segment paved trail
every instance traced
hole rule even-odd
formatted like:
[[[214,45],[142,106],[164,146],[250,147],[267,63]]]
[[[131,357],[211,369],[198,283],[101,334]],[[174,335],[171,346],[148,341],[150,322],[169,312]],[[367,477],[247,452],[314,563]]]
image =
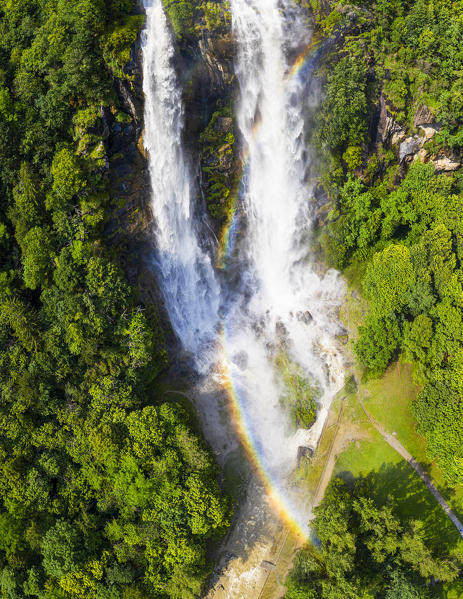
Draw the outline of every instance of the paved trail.
[[[453,512],[450,507],[419,463],[415,459],[397,439],[394,435],[387,433],[381,425],[373,417],[367,410],[359,393],[358,394],[358,400],[364,412],[372,424],[388,444],[408,462],[418,474],[440,505],[459,532],[460,535],[463,539],[463,525]]]

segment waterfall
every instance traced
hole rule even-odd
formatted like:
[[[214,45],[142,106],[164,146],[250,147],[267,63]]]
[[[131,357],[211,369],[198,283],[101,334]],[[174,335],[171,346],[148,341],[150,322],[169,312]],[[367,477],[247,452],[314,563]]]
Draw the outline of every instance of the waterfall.
[[[318,275],[310,255],[311,212],[310,207],[311,192],[305,180],[308,165],[304,139],[304,82],[293,74],[287,57],[294,50],[291,46],[302,26],[296,7],[288,1],[286,5],[278,0],[230,0],[233,27],[238,46],[236,69],[240,90],[237,117],[247,160],[241,198],[246,233],[233,257],[235,267],[241,274],[241,285],[236,289],[226,312],[226,352],[230,357],[229,366],[248,431],[266,473],[282,494],[286,493],[287,478],[294,466],[298,445],[316,445],[331,401],[343,382],[342,360],[334,342],[338,329],[336,312],[344,290],[336,272],[328,271],[324,276]],[[290,432],[284,398],[288,392],[281,366],[282,354],[284,363],[307,379],[311,387],[318,389],[319,415],[313,429]]]
[[[242,420],[241,426],[265,476],[281,497],[288,496],[288,478],[295,466],[299,445],[316,445],[331,401],[343,382],[342,361],[333,338],[339,332],[336,313],[344,290],[336,273],[330,270],[321,276],[310,255],[311,215],[311,191],[306,179],[308,164],[303,111],[306,95],[305,83],[291,71],[291,59],[306,31],[296,5],[290,0],[230,0],[234,33],[237,41],[236,71],[240,92],[237,116],[246,164],[240,194],[241,209],[237,211],[233,225],[240,228],[236,246],[228,257],[227,268],[218,281],[210,258],[199,242],[198,221],[194,213],[193,188],[190,168],[182,149],[183,114],[181,93],[175,72],[173,39],[160,0],[145,0],[147,23],[144,36],[145,145],[149,153],[153,213],[156,223],[156,261],[159,279],[172,325],[184,347],[195,356],[197,368],[205,373],[212,364],[211,352],[216,352],[217,378],[223,377],[223,366]],[[290,428],[287,406],[291,380],[317,391],[318,415],[315,425],[309,430]],[[202,405],[202,410],[210,416],[212,407]],[[301,523],[306,521],[306,513],[299,518]],[[286,509],[295,512],[293,504]],[[205,360],[204,347],[209,350]]]
[[[182,149],[182,137],[184,122],[181,91],[174,66],[175,50],[174,41],[160,0],[144,0],[147,20],[143,36],[143,83],[145,98],[145,123],[144,144],[149,156],[149,171],[151,184],[152,208],[155,221],[156,256],[156,269],[172,326],[184,348],[193,355],[199,370],[204,362],[203,350],[215,337],[220,291],[209,256],[200,246],[198,225],[194,212],[193,190],[191,170]]]

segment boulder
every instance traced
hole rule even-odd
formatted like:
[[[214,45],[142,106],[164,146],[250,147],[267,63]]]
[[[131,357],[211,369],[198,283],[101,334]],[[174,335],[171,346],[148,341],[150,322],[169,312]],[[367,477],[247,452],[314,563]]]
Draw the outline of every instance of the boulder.
[[[429,125],[425,126],[421,125],[419,127],[423,133],[422,139],[422,143],[426,143],[428,141],[439,131],[439,127],[436,125]]]
[[[446,156],[442,156],[432,161],[434,165],[436,172],[452,172],[460,168],[462,162],[461,158],[453,156],[450,157]]]
[[[300,467],[301,461],[302,459],[311,460],[314,454],[314,448],[310,446],[299,446],[297,452],[297,466]]]
[[[306,324],[309,324],[313,319],[313,318],[312,314],[308,311],[298,311],[296,315],[297,320]]]
[[[419,139],[415,136],[416,137],[410,137],[404,140],[400,145],[399,153],[400,161],[401,163],[407,158],[414,155],[419,151],[420,147]]]

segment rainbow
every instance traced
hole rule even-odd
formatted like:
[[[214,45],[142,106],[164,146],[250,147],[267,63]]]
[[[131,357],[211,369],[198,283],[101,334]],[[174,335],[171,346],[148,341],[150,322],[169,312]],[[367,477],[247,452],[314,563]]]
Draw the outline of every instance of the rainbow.
[[[252,428],[247,418],[244,401],[240,398],[240,394],[233,378],[230,358],[227,354],[227,344],[226,331],[222,330],[221,336],[222,366],[221,378],[229,400],[229,410],[232,422],[248,458],[264,487],[271,507],[285,525],[301,544],[309,540],[309,533],[308,524],[301,523],[289,499],[281,490],[277,482],[265,466],[264,461],[259,453],[259,448],[253,435]],[[235,245],[238,233],[240,210],[240,204],[243,178],[246,174],[249,162],[249,153],[247,149],[241,159],[240,174],[233,198],[233,206],[226,224],[223,229],[218,246],[217,267],[222,270],[226,269],[228,260]],[[287,75],[288,84],[297,77],[305,77],[307,72],[312,67],[317,54],[314,50],[318,47],[318,42],[312,40],[297,57]],[[252,135],[256,136],[260,127],[260,123],[256,123]]]
[[[222,270],[226,268],[227,261],[234,247],[237,236],[239,208],[243,178],[247,170],[249,159],[249,151],[247,148],[240,160],[240,173],[238,177],[238,183],[236,187],[229,216],[222,230],[218,245],[217,264],[217,268]],[[312,66],[318,55],[319,41],[312,39],[295,60],[287,75],[286,80],[288,84],[296,78],[304,78],[307,72]],[[260,128],[261,123],[259,122],[254,125],[253,132],[253,137],[255,138]]]
[[[252,432],[244,407],[244,403],[241,399],[238,391],[230,374],[231,370],[229,358],[226,353],[226,340],[225,333],[222,333],[222,369],[220,373],[222,384],[228,395],[228,408],[232,423],[249,461],[264,487],[270,507],[295,538],[298,544],[303,544],[309,540],[308,521],[305,525],[294,513],[294,508],[289,500],[280,489],[278,485],[264,465]]]

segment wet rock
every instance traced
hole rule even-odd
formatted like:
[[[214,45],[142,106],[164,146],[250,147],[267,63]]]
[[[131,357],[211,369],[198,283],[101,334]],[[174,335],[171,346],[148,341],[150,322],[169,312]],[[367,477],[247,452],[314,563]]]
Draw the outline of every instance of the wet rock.
[[[403,141],[400,145],[399,154],[400,162],[402,162],[406,159],[412,156],[418,152],[420,148],[420,144],[417,137],[409,137]]]
[[[247,369],[248,365],[248,355],[245,351],[241,351],[233,356],[232,359],[232,363],[233,363],[239,367],[243,371]]]
[[[108,108],[103,106],[101,107],[100,108],[100,115],[102,122],[103,125],[102,136],[105,141],[109,138],[110,134],[110,123],[112,116]]]
[[[114,173],[116,177],[121,178],[125,177],[130,174],[131,170],[131,168],[130,164],[126,162],[122,162],[122,163],[113,168],[113,173]]]
[[[348,344],[349,338],[348,334],[342,334],[337,336],[337,339],[341,344],[346,345]]]
[[[117,79],[116,84],[118,95],[124,110],[131,115],[136,122],[141,122],[143,117],[143,106],[142,101],[133,94],[127,81],[121,79]]]
[[[288,332],[285,325],[280,321],[276,323],[276,334],[279,339],[284,339],[288,336]]]
[[[308,324],[313,321],[313,317],[311,313],[308,311],[301,311],[297,312],[296,317],[300,322],[305,322],[303,323]]]
[[[314,454],[314,448],[310,446],[299,446],[297,452],[297,467],[300,467],[302,459],[303,460],[311,460]]]
[[[233,127],[233,119],[230,117],[220,117],[216,120],[214,128],[216,132],[221,133],[227,133],[232,131]]]

